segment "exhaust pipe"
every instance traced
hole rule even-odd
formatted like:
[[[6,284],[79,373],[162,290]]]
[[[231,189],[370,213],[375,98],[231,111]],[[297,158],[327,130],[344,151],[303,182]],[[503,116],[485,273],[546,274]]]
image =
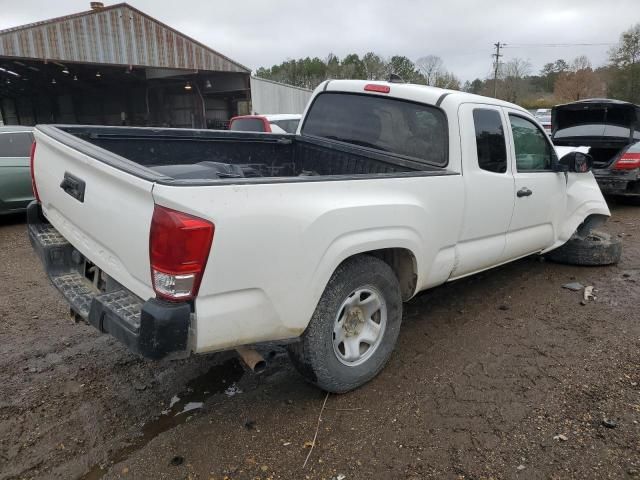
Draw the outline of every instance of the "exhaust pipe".
[[[259,373],[263,372],[266,368],[266,362],[262,355],[252,348],[242,346],[235,348],[238,354],[247,367],[255,373]]]

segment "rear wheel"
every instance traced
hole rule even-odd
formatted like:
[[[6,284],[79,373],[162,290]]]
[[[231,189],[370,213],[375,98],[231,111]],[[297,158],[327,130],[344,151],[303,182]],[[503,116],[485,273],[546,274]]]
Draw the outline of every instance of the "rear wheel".
[[[341,393],[357,388],[373,378],[386,364],[394,348],[399,332],[402,316],[402,300],[398,281],[392,269],[384,262],[374,257],[363,255],[348,260],[341,264],[331,278],[299,343],[289,346],[289,353],[295,367],[310,382],[327,391]]]
[[[591,266],[597,266],[608,265],[618,263],[621,257],[622,247],[620,240],[605,232],[593,231],[585,239],[571,239],[562,246],[552,251],[545,256],[551,260],[558,263]]]

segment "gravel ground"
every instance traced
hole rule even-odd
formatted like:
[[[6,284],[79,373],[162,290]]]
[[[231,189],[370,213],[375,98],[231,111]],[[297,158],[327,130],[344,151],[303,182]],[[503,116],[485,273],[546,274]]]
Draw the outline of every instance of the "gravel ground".
[[[404,322],[396,352],[385,370],[368,385],[352,393],[327,398],[314,449],[303,469],[326,394],[302,382],[280,351],[273,351],[267,372],[259,376],[245,372],[232,352],[176,361],[149,362],[133,356],[112,339],[70,319],[66,304],[46,279],[30,247],[21,218],[0,219],[0,255],[2,295],[0,301],[0,479],[44,478],[122,479],[396,479],[450,478],[457,479],[565,479],[640,478],[640,217],[640,207],[613,205],[608,230],[624,239],[623,261],[617,266],[594,268],[563,266],[530,258],[421,294],[405,306]],[[561,288],[563,284],[575,281],[596,287],[598,299],[581,306],[582,293]]]

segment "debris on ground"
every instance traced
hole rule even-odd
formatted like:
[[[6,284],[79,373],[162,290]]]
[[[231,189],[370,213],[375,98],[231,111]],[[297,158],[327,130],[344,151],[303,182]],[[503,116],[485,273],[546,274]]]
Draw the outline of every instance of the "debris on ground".
[[[526,467],[525,465],[521,464],[519,466],[518,464],[517,470],[520,471],[524,470]]]
[[[568,437],[563,434],[560,434],[553,437],[554,440],[564,441],[567,441],[568,439]]]
[[[581,291],[584,287],[581,283],[577,282],[573,282],[562,285],[562,288],[568,289],[572,291]]]
[[[234,383],[232,385],[227,388],[224,392],[226,396],[232,397],[238,394],[239,394],[243,393],[241,389]]]
[[[180,415],[188,412],[193,410],[200,409],[203,407],[203,402],[188,402],[184,407],[182,411],[175,415]]]
[[[586,286],[584,289],[583,297],[584,301],[595,300],[598,298],[593,294],[598,290],[595,290],[593,286]]]
[[[618,426],[617,422],[605,418],[602,422],[602,425],[607,428],[612,429],[616,428]]]

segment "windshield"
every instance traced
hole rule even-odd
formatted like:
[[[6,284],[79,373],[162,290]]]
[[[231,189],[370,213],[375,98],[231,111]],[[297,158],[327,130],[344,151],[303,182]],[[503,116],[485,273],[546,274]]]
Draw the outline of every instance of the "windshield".
[[[317,96],[309,111],[301,132],[303,134],[335,140],[394,154],[410,157],[429,164],[443,166],[447,165],[447,123],[444,113],[436,107],[375,95],[364,95],[347,93],[327,92]]]

